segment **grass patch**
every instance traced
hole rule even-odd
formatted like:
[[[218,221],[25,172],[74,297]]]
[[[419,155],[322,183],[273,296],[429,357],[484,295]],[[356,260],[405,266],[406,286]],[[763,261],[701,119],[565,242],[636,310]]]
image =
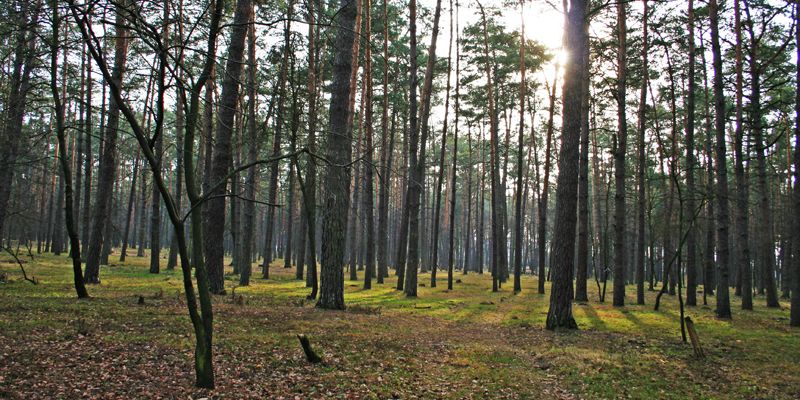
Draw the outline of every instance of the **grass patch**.
[[[524,275],[522,293],[512,294],[510,282],[493,294],[489,275],[457,273],[453,291],[446,290],[446,279],[431,289],[429,273],[420,273],[418,298],[408,298],[395,289],[396,279],[392,272],[384,284],[363,291],[361,281],[345,281],[345,299],[349,309],[343,312],[318,310],[305,298],[309,291],[279,259],[272,264],[269,281],[256,277],[248,287],[237,287],[235,293],[246,299],[239,305],[228,296],[215,296],[215,346],[219,387],[212,395],[223,398],[293,396],[374,398],[419,396],[426,398],[729,398],[800,398],[800,331],[787,327],[788,309],[766,309],[763,297],[756,297],[756,311],[738,311],[738,299],[732,295],[733,321],[716,320],[712,305],[688,308],[709,358],[694,360],[690,346],[681,341],[677,297],[664,295],[660,312],[652,311],[655,293],[647,292],[645,306],[634,305],[636,288],[628,287],[625,308],[598,303],[596,289],[590,285],[589,302],[572,304],[580,331],[554,333],[543,330],[550,296],[536,293],[537,278]],[[25,268],[41,282],[35,286],[22,280],[15,264],[0,262],[0,271],[12,281],[0,284],[0,339],[5,343],[0,360],[0,397],[56,397],[65,392],[127,396],[148,378],[135,368],[172,368],[157,374],[173,378],[153,381],[151,391],[166,397],[185,397],[198,392],[192,388],[192,333],[184,303],[180,270],[162,270],[161,274],[148,274],[149,257],[128,257],[127,262],[101,267],[101,285],[90,285],[91,300],[75,300],[68,258],[39,254]],[[297,333],[307,334],[325,362],[320,365],[307,365],[297,342]],[[37,393],[31,396],[31,383],[46,373],[69,377],[37,386]],[[90,382],[98,371],[105,371],[109,383],[95,387]],[[84,372],[70,372],[76,364],[58,355],[68,354],[80,361]],[[227,274],[228,294],[238,285],[238,276]],[[146,304],[136,304],[141,295]]]

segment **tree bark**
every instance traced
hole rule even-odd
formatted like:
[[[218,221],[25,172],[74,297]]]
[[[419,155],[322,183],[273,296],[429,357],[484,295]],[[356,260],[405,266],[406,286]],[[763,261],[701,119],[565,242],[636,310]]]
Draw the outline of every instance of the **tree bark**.
[[[618,41],[617,58],[617,90],[616,95],[618,124],[617,145],[614,151],[615,190],[614,241],[614,291],[613,306],[624,306],[625,302],[626,247],[625,232],[626,209],[625,198],[626,191],[625,185],[627,141],[626,98],[627,71],[626,12],[626,3],[620,2],[617,5],[617,37]]]
[[[741,14],[740,0],[734,0],[735,24],[734,31],[736,37],[735,52],[735,103],[734,162],[734,173],[736,185],[735,212],[734,211],[736,241],[737,245],[735,250],[739,273],[741,277],[741,309],[746,310],[753,310],[752,285],[752,269],[750,259],[749,226],[749,195],[748,184],[745,174],[743,143],[744,136],[743,129],[743,62]]]
[[[345,243],[344,231],[349,200],[349,190],[350,172],[347,166],[351,161],[351,148],[352,132],[348,131],[348,116],[350,112],[347,101],[350,94],[350,75],[352,71],[352,52],[356,11],[356,6],[354,0],[341,0],[339,10],[336,16],[336,36],[334,46],[333,73],[329,114],[328,142],[326,155],[331,164],[326,167],[326,179],[327,187],[323,219],[320,297],[316,307],[327,309],[345,309],[343,275]]]
[[[292,50],[290,33],[291,25],[292,13],[294,6],[294,1],[289,1],[287,5],[287,17],[284,29],[284,36],[283,55],[281,63],[278,88],[278,99],[276,121],[272,152],[273,157],[280,155],[280,149],[285,111],[285,90],[288,73],[289,57]],[[264,256],[262,264],[262,278],[269,279],[269,266],[273,259],[273,245],[275,209],[273,206],[268,206],[265,230],[265,237],[263,253]],[[275,161],[270,167],[270,176],[268,196],[268,203],[275,204],[277,197],[279,166],[279,162]]]
[[[637,179],[638,192],[637,207],[637,239],[635,260],[636,268],[637,304],[645,304],[644,284],[645,278],[645,235],[646,191],[645,180],[647,165],[645,142],[646,130],[647,89],[649,80],[648,37],[649,8],[647,0],[643,0],[643,13],[642,22],[643,26],[642,47],[642,82],[640,90],[640,95],[638,115],[638,156]],[[693,0],[690,0],[689,12],[693,16]]]
[[[716,314],[719,318],[730,319],[731,315],[729,295],[729,267],[730,263],[728,191],[725,130],[725,99],[723,89],[723,74],[719,32],[719,13],[717,0],[710,0],[710,18],[714,76],[713,79],[716,141],[715,147],[716,169],[716,177],[715,196],[718,202],[716,221],[717,228],[718,256],[717,267],[718,273],[716,302],[717,300]]]
[[[578,177],[578,165],[579,153],[581,96],[584,96],[582,79],[589,78],[583,76],[583,57],[579,56],[568,65],[565,72],[563,91],[563,112],[562,143],[559,156],[556,196],[556,217],[553,238],[553,268],[550,304],[545,327],[551,331],[559,328],[578,329],[577,325],[572,315],[572,274],[574,262]],[[575,0],[570,4],[565,23],[565,47],[571,54],[584,55],[583,46],[588,46],[588,38],[584,31],[583,26],[586,16],[587,2],[583,0]]]
[[[453,20],[452,15],[452,3],[450,9],[450,28],[447,63],[447,80],[445,96],[445,110],[443,122],[440,152],[439,157],[439,167],[435,197],[434,215],[432,221],[431,261],[430,259],[431,279],[430,283],[431,287],[436,287],[436,275],[439,264],[438,249],[439,251],[439,234],[442,191],[445,174],[445,156],[449,106],[450,100],[450,91],[451,85],[450,80],[452,45]]]
[[[362,194],[363,202],[363,211],[366,221],[365,246],[366,244],[364,289],[371,289],[372,281],[375,270],[375,241],[373,195],[373,135],[372,122],[373,110],[372,97],[373,93],[372,80],[372,51],[371,32],[372,28],[371,21],[371,0],[364,0],[365,20],[365,62],[363,82],[365,86],[365,108],[363,112],[365,142],[363,167],[364,171],[364,186]]]
[[[695,104],[696,82],[695,72],[696,54],[694,38],[694,26],[695,20],[694,1],[690,0],[688,6],[688,44],[689,48],[688,73],[688,86],[686,98],[686,136],[685,140],[686,152],[686,182],[687,196],[685,202],[684,216],[692,219],[695,212],[695,198],[696,194],[695,181],[695,170],[696,166],[695,149]],[[686,241],[686,280],[687,284],[686,301],[687,306],[696,306],[697,302],[696,298],[697,288],[696,276],[697,262],[696,228],[693,220],[686,220],[684,225],[688,231]]]
[[[100,284],[99,272],[101,253],[105,239],[110,241],[110,237],[105,237],[106,225],[111,222],[109,218],[111,203],[109,194],[112,193],[116,174],[117,155],[116,157],[119,120],[119,105],[113,95],[108,104],[107,118],[106,122],[102,156],[100,160],[99,173],[96,193],[105,194],[102,196],[98,196],[95,203],[91,235],[84,274],[85,283]],[[128,43],[128,30],[123,9],[129,4],[125,1],[115,7],[117,20],[115,38],[115,50],[114,65],[111,74],[112,84],[121,87],[127,58]]]
[[[67,158],[66,145],[65,109],[60,96],[57,81],[59,37],[59,33],[61,18],[58,11],[58,1],[51,0],[50,5],[53,13],[52,24],[52,36],[50,46],[51,51],[50,70],[50,84],[56,117],[56,129],[59,151],[59,156],[62,178],[64,184],[66,228],[70,241],[74,285],[78,298],[88,298],[89,295],[84,283],[81,266],[80,244],[75,222],[74,213],[71,167]],[[68,62],[65,56],[64,63]]]
[[[394,145],[394,131],[392,130],[390,139],[388,130],[389,90],[389,76],[388,29],[389,25],[388,10],[388,0],[383,0],[383,55],[382,82],[383,94],[381,125],[381,171],[378,204],[377,261],[377,283],[382,284],[384,279],[388,274],[389,208],[389,197],[391,178],[392,153]]]
[[[575,296],[575,301],[588,301],[587,285],[589,254],[589,236],[588,187],[589,162],[588,158],[589,134],[589,118],[590,104],[588,95],[590,87],[590,52],[588,45],[582,49],[585,62],[583,72],[584,76],[582,80],[583,88],[585,94],[582,98],[581,111],[581,129],[579,165],[578,200],[578,225]],[[588,35],[589,21],[584,21],[584,34]]]
[[[240,79],[244,58],[244,49],[247,27],[253,8],[251,0],[237,0],[231,33],[226,65],[219,102],[219,110],[212,154],[210,160],[212,164],[209,181],[212,186],[207,194],[206,216],[205,221],[207,233],[204,244],[206,263],[210,280],[210,289],[213,294],[225,294],[224,282],[223,243],[225,224],[225,202],[226,184],[221,184],[227,177],[232,162],[231,141],[236,111],[238,106]]]
[[[559,73],[559,65],[557,62],[553,82],[550,93],[546,139],[545,150],[544,175],[542,181],[541,195],[539,196],[537,245],[538,249],[538,293],[545,294],[546,270],[545,272],[547,250],[546,249],[546,239],[547,229],[549,188],[552,157],[551,156],[551,150],[554,127],[554,119],[557,81]]]
[[[520,18],[521,24],[519,69],[521,77],[519,88],[519,105],[520,109],[519,114],[520,117],[518,139],[516,188],[515,209],[514,271],[514,285],[513,290],[515,294],[521,291],[523,225],[523,204],[522,199],[524,195],[523,190],[523,153],[526,83],[525,74],[526,70],[525,61],[525,52],[526,42],[524,18],[523,14],[524,8],[524,1],[520,1]]]
[[[17,20],[19,24],[15,43],[13,67],[8,86],[7,100],[3,110],[5,118],[0,136],[0,192],[0,235],[2,235],[8,211],[9,200],[11,195],[12,183],[18,155],[24,116],[27,104],[27,97],[31,89],[30,78],[31,73],[34,68],[36,54],[35,47],[37,42],[35,29],[38,25],[38,18],[41,7],[41,1],[33,2],[23,1],[14,6],[13,10],[20,10]]]
[[[130,187],[128,205],[126,215],[126,220],[124,233],[122,239],[122,248],[121,248],[119,261],[124,263],[127,256],[127,249],[129,241],[129,236],[131,227],[132,215],[135,202],[137,177],[138,173],[140,155],[138,151],[134,164],[133,174]]]
[[[248,108],[247,127],[247,141],[248,145],[247,162],[252,163],[257,160],[259,148],[258,132],[256,127],[257,71],[255,26],[252,22],[255,15],[251,15],[251,23],[248,27],[248,77],[247,84]],[[243,208],[243,236],[239,260],[243,265],[239,265],[240,275],[239,286],[249,286],[252,269],[252,246],[254,241],[255,219],[255,201],[245,201]],[[258,168],[249,168],[245,183],[245,198],[254,200],[258,181]]]
[[[455,264],[455,241],[456,233],[455,229],[456,219],[456,185],[457,177],[458,123],[460,107],[459,98],[459,91],[460,87],[459,78],[460,70],[459,49],[460,41],[458,21],[458,5],[456,1],[456,14],[455,18],[456,30],[456,54],[455,95],[454,100],[455,104],[454,115],[453,152],[452,157],[451,198],[449,225],[450,230],[449,237],[448,264],[448,290],[453,290],[453,276]],[[453,22],[453,1],[450,1],[450,40],[452,44]],[[450,48],[448,51],[448,87],[449,85],[449,75],[451,67],[450,52]],[[464,253],[467,258],[468,251]],[[466,272],[466,262],[464,271]]]
[[[499,166],[499,149],[498,124],[495,106],[495,97],[492,74],[493,70],[489,53],[486,16],[483,6],[478,3],[481,10],[483,34],[483,51],[486,59],[484,69],[487,81],[488,109],[490,121],[490,156],[491,198],[492,235],[491,245],[492,249],[492,292],[498,291],[501,271],[507,267],[507,254],[504,225],[504,190],[501,186]]]
[[[420,252],[423,242],[421,238],[424,233],[420,221],[420,215],[421,199],[424,188],[424,175],[427,141],[429,132],[428,119],[430,115],[430,108],[434,70],[436,58],[436,44],[438,35],[441,10],[441,0],[437,0],[435,10],[424,80],[421,96],[420,122],[418,127],[416,115],[416,70],[412,75],[412,92],[410,97],[414,104],[411,108],[411,122],[410,127],[411,137],[409,149],[411,157],[409,166],[410,172],[406,206],[409,210],[409,232],[407,262],[404,291],[407,297],[417,297],[417,280],[420,258]],[[412,37],[416,35],[416,0],[410,0],[410,20]],[[416,39],[413,40],[411,55],[413,61],[411,66],[416,66]]]
[[[795,119],[794,134],[795,138],[794,161],[794,172],[793,172],[795,184],[792,201],[794,210],[794,217],[792,222],[794,226],[794,232],[800,231],[800,185],[796,184],[800,181],[800,85],[795,85]],[[794,234],[792,248],[793,254],[793,283],[792,288],[790,326],[800,326],[800,239]],[[800,82],[800,24],[798,24],[800,12],[800,3],[795,2],[795,34],[796,56],[796,82]]]

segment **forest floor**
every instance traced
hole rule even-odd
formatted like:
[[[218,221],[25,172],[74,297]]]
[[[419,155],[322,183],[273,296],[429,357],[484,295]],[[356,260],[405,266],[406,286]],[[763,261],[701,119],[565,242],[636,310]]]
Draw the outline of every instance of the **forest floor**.
[[[150,275],[146,266],[150,258],[131,257],[122,265],[113,254],[111,266],[101,268],[102,284],[89,286],[91,300],[76,300],[69,261],[65,256],[42,255],[25,261],[25,270],[39,281],[38,286],[23,280],[18,266],[4,254],[0,258],[0,330],[0,398],[19,399],[50,398],[207,398],[212,399],[273,398],[295,399],[316,398],[509,398],[641,398],[800,399],[800,330],[788,327],[788,309],[766,309],[762,297],[756,297],[756,311],[742,312],[734,295],[734,319],[728,322],[714,318],[712,295],[708,306],[686,307],[695,323],[708,358],[695,359],[690,345],[681,341],[677,296],[665,295],[659,313],[652,310],[656,293],[647,292],[647,306],[612,307],[610,290],[605,304],[599,303],[595,283],[590,281],[590,302],[573,304],[580,331],[554,333],[543,329],[550,295],[536,294],[536,278],[523,276],[523,292],[514,296],[510,282],[497,293],[492,293],[490,275],[456,273],[454,291],[446,291],[446,273],[439,272],[439,287],[430,288],[430,274],[420,274],[419,298],[408,299],[396,290],[393,272],[386,283],[364,292],[361,282],[345,281],[347,311],[323,311],[304,299],[309,290],[278,262],[273,263],[270,280],[259,279],[258,267],[251,285],[234,290],[245,299],[241,306],[229,295],[214,298],[215,391],[193,388],[193,336],[183,299],[180,269]],[[307,364],[296,338],[302,332],[325,360],[320,364]],[[635,288],[627,288],[627,304],[635,303]],[[233,289],[239,277],[229,276],[226,285]]]

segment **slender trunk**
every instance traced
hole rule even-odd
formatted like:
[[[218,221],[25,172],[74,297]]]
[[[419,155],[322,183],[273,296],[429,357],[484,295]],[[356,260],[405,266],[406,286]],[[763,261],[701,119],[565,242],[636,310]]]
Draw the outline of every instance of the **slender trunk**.
[[[71,169],[66,152],[66,139],[65,112],[57,84],[58,58],[59,33],[61,18],[59,14],[57,1],[51,0],[50,5],[53,13],[52,24],[52,37],[50,45],[51,50],[50,75],[50,84],[56,116],[56,133],[57,133],[62,180],[64,184],[66,227],[70,241],[74,284],[78,298],[89,298],[84,282],[81,267],[80,244],[74,217],[73,192]],[[63,62],[67,62],[66,56]]]
[[[796,85],[795,90],[795,119],[794,134],[795,138],[794,161],[794,178],[795,184],[792,201],[793,201],[794,217],[792,222],[794,227],[794,232],[800,231],[800,185],[796,184],[800,181],[800,85]],[[793,277],[790,325],[795,327],[800,326],[800,240],[794,234],[792,248],[793,254]],[[797,23],[800,13],[800,3],[796,2],[795,7],[796,75],[796,82],[800,82],[800,24]]]
[[[92,117],[93,113],[92,100],[93,85],[92,70],[93,62],[87,59],[86,68],[86,109],[84,125],[85,129],[84,143],[83,186],[83,209],[81,215],[81,241],[85,250],[89,239],[90,232],[91,208],[91,194],[93,170],[93,152],[92,139],[94,127]],[[91,7],[90,7],[87,19],[91,24]],[[81,190],[81,188],[76,187],[76,190]],[[91,57],[88,53],[86,57]]]
[[[312,286],[312,291],[307,298],[312,299],[316,298],[318,288],[316,254],[316,164],[310,159],[306,167],[306,174],[305,185],[301,184],[303,192],[307,240],[307,286]],[[316,17],[315,12],[322,12],[314,8],[319,6],[317,0],[307,0],[309,26],[308,63],[308,81],[307,85],[309,113],[308,118],[308,128],[307,147],[312,155],[316,150],[317,97],[317,78],[319,49],[316,43],[319,29],[315,24]]]
[[[236,111],[238,107],[240,79],[244,57],[245,40],[247,33],[247,26],[254,8],[250,0],[237,0],[224,75],[219,103],[219,109],[213,149],[210,155],[211,168],[209,177],[210,189],[206,194],[207,198],[205,223],[207,227],[204,245],[206,263],[210,280],[210,289],[213,294],[224,294],[224,254],[223,241],[225,225],[225,202],[226,184],[222,181],[226,180],[232,162],[231,141]]]
[[[389,221],[388,214],[392,152],[394,143],[394,131],[391,132],[391,138],[387,138],[388,132],[389,88],[388,84],[389,78],[388,27],[389,29],[388,6],[389,0],[383,0],[383,43],[382,96],[381,137],[381,170],[378,205],[377,259],[377,283],[382,284],[384,279],[388,274],[388,245]]]
[[[642,21],[643,25],[642,50],[641,54],[643,71],[638,114],[638,155],[637,178],[638,193],[637,206],[637,237],[635,261],[636,269],[637,299],[637,304],[645,304],[644,284],[645,276],[645,222],[646,192],[645,179],[647,164],[645,145],[646,125],[647,91],[649,73],[648,46],[648,28],[649,8],[647,0],[643,0],[643,14]],[[689,1],[690,19],[693,14],[693,0]],[[690,37],[694,34],[690,31]]]
[[[162,171],[164,117],[165,111],[164,100],[166,89],[165,75],[166,71],[167,54],[165,50],[158,54],[158,70],[156,105],[156,126],[153,135],[153,139],[155,139],[155,153],[157,164],[157,170],[153,172],[161,175]],[[159,189],[154,184],[151,200],[151,233],[150,273],[160,273],[161,236],[161,203]],[[169,0],[164,0],[161,33],[161,39],[166,44],[169,40],[169,21],[170,17]]]
[[[730,263],[728,191],[725,130],[725,99],[723,89],[723,74],[719,32],[719,13],[717,0],[710,0],[710,18],[714,76],[713,79],[716,139],[715,150],[717,182],[715,188],[717,203],[717,226],[718,258],[717,267],[718,273],[716,298],[717,302],[716,313],[719,318],[731,319],[731,315],[729,295],[729,267]]]
[[[524,126],[526,85],[525,74],[526,70],[525,61],[525,51],[526,43],[524,19],[523,15],[524,7],[524,2],[520,1],[520,8],[521,33],[520,48],[520,57],[519,66],[521,78],[519,89],[519,104],[520,110],[519,114],[520,118],[519,126],[517,160],[516,194],[515,203],[515,229],[514,252],[514,284],[513,291],[518,294],[521,290],[522,256],[523,224],[523,210],[522,206],[523,190],[523,156]]]
[[[585,94],[582,98],[581,111],[581,125],[578,192],[578,228],[576,268],[575,301],[588,301],[587,285],[589,253],[588,247],[589,243],[588,182],[589,163],[588,158],[589,134],[589,110],[590,104],[588,95],[590,87],[590,61],[589,46],[584,46],[582,55],[585,61],[582,73],[582,86]],[[587,36],[588,34],[589,22],[585,21],[583,28]]]
[[[426,159],[426,148],[429,131],[428,122],[433,84],[434,67],[436,59],[436,48],[441,10],[441,0],[437,0],[436,5],[426,68],[421,96],[420,120],[418,125],[416,109],[416,55],[416,0],[409,2],[412,45],[411,55],[412,59],[412,80],[410,117],[410,161],[409,165],[410,175],[408,186],[406,207],[409,211],[409,230],[407,262],[404,291],[407,297],[417,297],[417,278],[422,240],[420,240],[424,233],[420,221],[420,215],[421,199],[424,188],[424,171]]]
[[[492,292],[498,291],[503,271],[507,269],[508,262],[505,229],[505,190],[500,174],[500,162],[498,126],[498,118],[495,100],[495,91],[493,79],[494,69],[492,63],[495,57],[490,57],[489,50],[487,25],[485,12],[482,5],[478,3],[481,10],[483,34],[483,51],[485,59],[485,73],[487,81],[487,88],[490,140],[491,211],[492,231],[491,247],[492,251]]]
[[[614,150],[615,194],[614,239],[614,291],[613,306],[624,306],[625,302],[626,245],[625,236],[626,205],[625,200],[626,189],[625,185],[627,141],[626,98],[627,63],[626,22],[626,3],[621,2],[617,4],[617,35],[618,39],[617,60],[617,113],[618,121],[617,144]]]
[[[248,98],[247,137],[248,148],[247,157],[247,163],[254,163],[258,157],[259,146],[258,133],[256,125],[256,100],[257,70],[255,24],[249,24],[248,29],[248,67],[247,94]],[[252,246],[254,241],[255,215],[255,201],[245,201],[243,208],[243,230],[239,269],[240,273],[240,286],[249,286],[252,270]],[[258,168],[250,168],[247,173],[244,191],[246,199],[255,199],[256,189],[258,182]],[[250,15],[252,23],[254,15]]]
[[[105,194],[97,197],[94,208],[91,235],[84,274],[85,282],[95,284],[100,283],[99,270],[104,241],[111,240],[105,235],[107,226],[110,222],[110,200],[116,175],[118,126],[119,122],[119,104],[113,96],[109,102],[106,122],[102,156],[100,160],[99,173],[96,193]],[[115,52],[113,69],[111,73],[112,84],[121,87],[127,58],[128,42],[128,31],[127,26],[124,22],[125,16],[121,9],[125,5],[119,5],[116,10],[116,17],[118,21],[116,27]]]
[[[144,257],[145,237],[145,232],[147,211],[146,207],[147,203],[147,199],[146,195],[147,191],[147,174],[142,173],[141,178],[140,197],[138,207],[138,211],[135,216],[138,220],[136,243],[137,243],[137,257]]]
[[[372,48],[371,35],[372,31],[371,0],[364,0],[365,19],[366,19],[364,39],[366,43],[365,48],[365,62],[363,82],[365,86],[365,108],[363,112],[365,142],[363,167],[364,173],[364,186],[362,194],[363,202],[363,211],[366,221],[365,246],[366,244],[364,289],[371,289],[372,281],[375,270],[375,240],[373,198],[373,130],[372,126],[373,106],[372,97],[373,93],[372,78]]]
[[[296,163],[289,163],[289,172],[287,178],[288,182],[287,187],[287,197],[286,234],[285,233],[286,240],[284,248],[284,268],[291,268],[293,243],[293,233],[295,214],[295,175],[300,172],[294,169]],[[300,125],[300,118],[301,112],[299,102],[299,91],[296,85],[293,85],[292,96],[292,117],[290,127],[290,153],[296,152],[297,144],[297,135]],[[292,63],[291,81],[295,83],[295,72],[296,70],[293,58]]]
[[[291,22],[294,5],[294,1],[289,1],[287,5],[286,21],[284,28],[284,38],[283,53],[280,70],[278,89],[278,99],[275,131],[273,139],[272,156],[275,157],[280,154],[280,149],[285,111],[285,95],[290,53],[292,50],[290,33],[291,31]],[[267,212],[263,253],[264,257],[262,263],[262,276],[265,280],[269,278],[269,266],[273,259],[273,241],[275,221],[275,208],[269,205]],[[276,161],[270,165],[270,176],[268,196],[268,203],[275,204],[277,197],[277,192],[279,168],[279,162]]]
[[[436,287],[436,275],[439,264],[438,254],[439,244],[439,234],[442,191],[443,183],[445,175],[445,156],[449,106],[450,100],[450,90],[451,86],[450,77],[451,66],[453,22],[452,13],[452,0],[451,0],[450,15],[450,28],[447,63],[447,80],[445,96],[445,110],[443,122],[440,153],[439,156],[439,167],[435,197],[434,215],[432,222],[432,235],[431,248],[432,254],[430,263],[431,271],[431,287]],[[452,275],[449,271],[448,276]]]
[[[752,269],[750,260],[749,225],[749,192],[747,179],[745,175],[743,144],[744,139],[743,126],[743,62],[741,13],[740,0],[734,0],[735,24],[734,32],[736,37],[735,52],[735,68],[736,72],[735,83],[735,103],[734,162],[734,172],[736,187],[736,194],[734,212],[734,233],[736,240],[735,256],[741,282],[741,309],[748,310],[753,310],[752,283]]]
[[[133,208],[135,203],[136,187],[140,155],[138,151],[134,164],[133,174],[131,182],[128,204],[125,222],[126,220],[124,233],[122,239],[122,248],[121,248],[119,261],[124,262],[127,256],[127,250],[131,225]]]
[[[538,293],[544,294],[546,277],[545,267],[546,263],[546,242],[548,211],[548,203],[551,166],[551,150],[554,127],[554,117],[557,81],[559,73],[559,64],[556,64],[556,69],[552,86],[550,92],[545,151],[544,174],[542,181],[541,195],[539,196],[537,245],[538,249]]]
[[[769,199],[769,189],[767,185],[767,171],[763,128],[761,98],[761,81],[762,69],[766,66],[758,63],[760,41],[761,37],[756,36],[753,27],[754,23],[751,17],[748,2],[744,0],[744,10],[747,16],[747,29],[750,39],[749,63],[751,91],[750,98],[750,119],[752,126],[752,134],[756,151],[757,167],[758,206],[757,211],[759,216],[757,225],[759,256],[761,260],[761,277],[762,285],[766,292],[766,299],[767,307],[775,308],[780,307],[774,274],[775,266],[775,248],[772,221],[773,217]]]
[[[23,1],[13,6],[13,10],[20,10],[18,15],[14,17],[18,21],[17,34],[14,51],[14,59],[12,72],[8,86],[7,100],[3,110],[5,119],[0,134],[0,236],[4,231],[4,226],[8,211],[8,205],[11,195],[12,183],[18,155],[23,124],[23,120],[27,104],[27,97],[31,88],[30,79],[31,72],[35,66],[34,60],[36,56],[35,47],[37,42],[35,29],[38,25],[38,17],[41,7],[41,1],[33,2]]]
[[[455,95],[454,100],[455,104],[454,115],[453,152],[452,157],[451,198],[449,225],[450,230],[449,237],[448,262],[448,290],[453,290],[453,277],[455,262],[455,251],[454,253],[456,230],[455,232],[456,204],[456,186],[457,174],[458,126],[460,99],[459,92],[460,86],[459,77],[460,71],[459,48],[460,42],[458,20],[458,8],[456,8],[455,22],[456,26],[456,52]],[[453,1],[450,1],[450,40],[452,44],[453,18]],[[448,85],[449,87],[450,57],[450,48],[448,51]],[[468,252],[468,250],[465,254],[465,259]],[[457,1],[455,6],[458,7]]]

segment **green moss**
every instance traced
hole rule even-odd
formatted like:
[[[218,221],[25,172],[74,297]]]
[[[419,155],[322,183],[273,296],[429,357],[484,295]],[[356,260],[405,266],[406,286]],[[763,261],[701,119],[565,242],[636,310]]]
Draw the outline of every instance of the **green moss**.
[[[215,298],[215,346],[226,354],[257,351],[264,354],[263,364],[273,371],[303,366],[295,333],[308,333],[316,349],[330,362],[307,371],[327,382],[345,392],[362,382],[343,377],[342,372],[363,375],[373,398],[391,397],[411,387],[426,387],[423,397],[505,397],[504,392],[533,398],[553,387],[587,398],[797,398],[800,394],[800,331],[787,327],[788,309],[766,309],[763,298],[756,296],[756,311],[738,311],[738,299],[732,295],[734,318],[730,321],[715,319],[713,309],[714,297],[709,297],[710,306],[687,307],[686,312],[694,321],[708,357],[705,361],[693,358],[690,345],[682,343],[677,297],[664,295],[660,311],[653,311],[655,292],[646,293],[647,306],[634,305],[636,288],[627,288],[627,307],[620,308],[598,302],[596,288],[590,283],[589,303],[574,303],[573,312],[581,331],[554,334],[543,330],[550,296],[536,293],[537,278],[524,275],[522,292],[514,296],[508,283],[497,293],[491,293],[489,275],[457,273],[453,291],[446,291],[446,279],[441,279],[437,288],[429,288],[429,274],[420,273],[418,298],[408,298],[396,288],[393,273],[383,285],[373,284],[373,290],[362,290],[362,282],[345,280],[345,299],[350,309],[344,312],[318,311],[305,297],[309,291],[279,259],[271,267],[271,280],[253,279],[249,287],[238,287],[238,276],[226,275],[226,285],[244,298],[244,305],[236,305],[229,296]],[[21,340],[32,332],[57,340],[77,335],[84,328],[100,342],[147,343],[191,353],[195,343],[186,310],[180,269],[148,274],[148,257],[129,256],[127,262],[101,268],[101,285],[89,285],[90,300],[75,300],[69,259],[42,254],[27,262],[26,269],[42,283],[35,286],[21,279],[16,265],[0,261],[0,270],[14,281],[0,285],[0,337]],[[145,305],[137,305],[139,295],[145,298]],[[306,393],[322,390],[311,386]]]

